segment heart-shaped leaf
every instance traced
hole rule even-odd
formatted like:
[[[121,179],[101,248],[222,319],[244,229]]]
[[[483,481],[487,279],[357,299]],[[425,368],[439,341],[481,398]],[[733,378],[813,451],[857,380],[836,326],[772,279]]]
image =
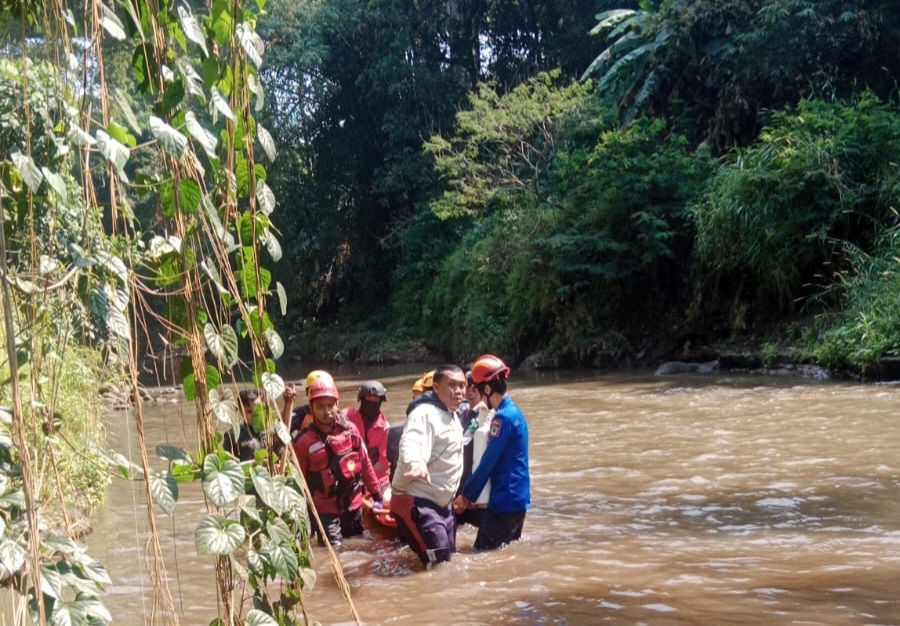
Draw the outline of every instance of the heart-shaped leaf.
[[[230,367],[237,361],[238,353],[238,338],[233,328],[229,325],[223,326],[221,332],[217,332],[215,326],[208,322],[204,326],[203,333],[208,347],[210,351],[216,358]]]
[[[243,527],[236,521],[217,515],[210,515],[202,520],[195,531],[195,546],[199,554],[206,555],[212,554],[223,555],[231,554],[242,545],[246,537],[246,533]]]
[[[198,142],[205,152],[211,158],[216,158],[217,136],[202,126],[192,111],[187,111],[185,115],[185,123],[188,133]]]
[[[209,56],[205,37],[196,18],[192,14],[187,6],[178,6],[179,19],[186,38],[199,45],[203,51],[205,56]]]
[[[277,621],[271,616],[258,609],[254,609],[249,611],[245,619],[244,626],[278,626]]]
[[[281,357],[284,351],[284,344],[279,334],[274,329],[267,329],[265,332],[265,336],[267,344],[272,354],[272,358],[277,360]]]
[[[233,425],[241,420],[241,417],[232,390],[224,387],[223,389],[210,391],[209,398],[211,409],[215,417],[221,422]]]
[[[151,115],[149,118],[149,123],[151,132],[159,141],[165,150],[174,156],[179,157],[182,155],[187,144],[187,138],[180,132],[159,118]]]
[[[174,509],[176,503],[179,495],[177,482],[174,477],[165,472],[151,474],[149,478],[151,494],[155,503],[167,514],[171,514]]]
[[[274,570],[284,581],[288,582],[293,580],[298,572],[299,562],[296,554],[294,550],[288,542],[271,542],[260,550]]]
[[[130,156],[130,149],[106,133],[104,130],[98,129],[96,135],[97,146],[101,154],[115,167],[121,178],[124,178],[124,167]]]
[[[250,59],[257,68],[261,65],[265,47],[264,42],[249,23],[243,22],[236,25],[235,32],[243,48]]]
[[[257,136],[264,151],[270,162],[274,162],[277,155],[277,151],[274,140],[271,135],[261,124],[257,124]]]
[[[274,373],[264,372],[261,376],[261,383],[268,396],[273,399],[281,397],[285,389],[285,384],[283,380],[279,375]]]
[[[270,187],[263,181],[257,181],[256,194],[257,203],[260,211],[269,216],[274,211],[276,204],[276,199],[274,194]]]
[[[214,85],[211,89],[210,107],[212,113],[217,111],[230,121],[235,122],[235,116],[229,104],[225,98],[217,88]]]
[[[202,486],[207,496],[215,506],[223,507],[234,501],[244,493],[244,475],[239,463],[231,459],[222,459],[216,454],[208,454],[204,460]]]
[[[10,155],[13,163],[26,184],[33,193],[37,191],[43,179],[43,175],[40,170],[31,157],[24,154],[19,151],[15,151]]]
[[[192,459],[187,451],[179,447],[167,444],[158,444],[156,447],[156,453],[159,458],[171,461],[178,461],[190,463]]]
[[[286,291],[284,287],[280,282],[276,282],[276,291],[278,296],[279,302],[280,311],[282,316],[286,315],[287,311],[287,296]]]

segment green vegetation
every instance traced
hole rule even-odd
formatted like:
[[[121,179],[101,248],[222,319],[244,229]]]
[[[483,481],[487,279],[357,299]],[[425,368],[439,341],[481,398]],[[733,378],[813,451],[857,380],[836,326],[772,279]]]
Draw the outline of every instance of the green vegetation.
[[[195,13],[190,4],[171,2],[93,2],[85,6],[17,5],[13,13],[0,3],[0,21],[6,41],[0,66],[0,263],[5,347],[0,400],[0,585],[10,588],[18,623],[103,625],[113,620],[99,598],[110,577],[72,541],[71,509],[96,503],[112,469],[142,485],[149,532],[146,558],[154,588],[153,610],[177,622],[161,552],[156,509],[170,515],[179,499],[179,482],[201,481],[208,511],[194,532],[196,551],[215,560],[218,623],[299,624],[303,590],[312,587],[305,482],[289,459],[293,451],[274,404],[286,387],[275,365],[285,348],[273,320],[287,311],[286,293],[265,265],[283,256],[272,216],[277,206],[261,157],[271,164],[278,152],[271,134],[255,118],[266,96],[257,76],[265,46],[254,28],[266,3],[217,0]],[[141,349],[157,338],[181,360],[177,378],[197,412],[198,449],[190,453],[162,442],[156,447],[166,469],[150,467],[138,374]],[[102,384],[100,353],[106,366],[125,381],[140,452],[136,461],[103,450],[97,395]],[[254,466],[243,466],[223,448],[219,422],[238,432],[244,422],[237,405],[237,384],[249,377],[260,390],[264,401],[253,413],[268,433]],[[275,446],[287,449],[285,459],[274,453]]]
[[[643,1],[579,6],[527,1],[536,21],[502,12],[501,3],[455,4],[450,12],[428,7],[414,17],[392,7],[327,1],[279,11],[279,20],[261,27],[273,37],[273,63],[263,75],[294,86],[271,111],[271,124],[298,160],[278,163],[271,176],[288,208],[286,254],[305,270],[280,277],[301,302],[294,313],[305,328],[327,326],[332,352],[345,352],[341,328],[358,353],[366,327],[387,337],[422,338],[428,347],[462,360],[488,348],[519,359],[532,355],[541,363],[574,364],[655,356],[690,337],[694,343],[769,332],[774,324],[816,319],[789,352],[861,369],[900,351],[887,260],[898,255],[890,234],[897,224],[899,110],[895,99],[900,21],[891,3],[796,0],[711,1]],[[354,40],[384,41],[378,61],[336,34],[337,25],[352,24]]]

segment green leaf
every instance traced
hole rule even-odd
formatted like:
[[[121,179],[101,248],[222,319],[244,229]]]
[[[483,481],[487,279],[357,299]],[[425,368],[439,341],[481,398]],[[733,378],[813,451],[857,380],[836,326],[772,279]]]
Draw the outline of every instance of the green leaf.
[[[84,574],[87,578],[100,585],[110,585],[112,582],[105,568],[99,562],[83,552],[79,552],[72,555],[78,567]]]
[[[123,24],[114,11],[109,8],[104,4],[100,2],[101,14],[102,12],[101,23],[104,29],[115,39],[121,41],[126,39],[127,37]]]
[[[220,361],[226,364],[230,367],[237,361],[238,355],[238,339],[233,327],[227,324],[222,328],[221,333],[217,332],[215,328],[211,323],[207,323],[204,327],[203,332],[207,345],[211,353]]]
[[[253,550],[247,552],[247,561],[248,567],[253,574],[259,578],[264,578],[265,572],[266,560],[264,556]]]
[[[273,261],[277,262],[281,259],[283,254],[281,245],[274,233],[270,231],[265,231],[262,236],[262,241]]]
[[[44,563],[40,565],[41,575],[41,589],[44,594],[54,599],[58,599],[62,592],[62,581],[60,573],[56,566]]]
[[[18,150],[10,154],[11,158],[16,168],[19,172],[23,180],[30,189],[32,193],[36,193],[43,179],[43,175],[31,157],[23,154]]]
[[[122,454],[117,452],[113,454],[110,460],[115,465],[118,472],[127,480],[131,480],[134,475],[140,476],[143,475],[143,469],[139,466],[133,463]]]
[[[174,477],[165,472],[154,473],[149,476],[151,494],[155,503],[167,514],[171,514],[174,509],[176,503],[179,495],[177,482]]]
[[[252,25],[246,22],[243,22],[236,25],[235,32],[240,42],[242,47],[253,64],[258,68],[262,63],[262,56],[265,51],[265,47],[264,43],[258,34],[254,30]]]
[[[233,392],[226,387],[221,390],[212,390],[209,394],[210,405],[214,416],[221,422],[226,423],[233,426],[235,423],[240,424],[241,418]]]
[[[256,466],[251,473],[251,479],[258,496],[263,502],[279,515],[286,513],[295,521],[305,516],[306,512],[305,498],[294,488],[286,484],[283,477],[271,477],[264,468]],[[281,535],[274,534],[272,539],[279,542]],[[290,433],[287,434],[286,446],[290,443]],[[280,425],[286,429],[281,422],[276,422]]]
[[[165,460],[191,463],[192,460],[188,452],[182,448],[167,444],[158,444],[156,447],[156,453],[158,457]]]
[[[284,501],[279,495],[279,488],[275,481],[263,467],[255,466],[251,472],[251,479],[257,494],[259,498],[277,514],[280,515],[284,512]]]
[[[288,542],[271,542],[262,548],[260,551],[266,558],[269,563],[276,572],[284,581],[289,582],[295,578],[299,567],[299,561],[294,550]]]
[[[276,147],[273,139],[269,132],[260,124],[257,124],[257,135],[264,151],[270,162],[274,162],[277,155]]]
[[[178,13],[182,28],[186,37],[190,40],[199,45],[203,51],[205,56],[209,56],[205,37],[196,18],[192,14],[187,6],[178,6]]]
[[[216,110],[217,111],[230,121],[235,122],[236,119],[232,110],[229,104],[225,98],[217,88],[214,85],[211,89],[210,112],[215,117]]]
[[[182,483],[193,482],[200,473],[200,468],[193,463],[181,463],[173,466],[171,472],[171,474],[177,482]]]
[[[254,105],[254,111],[258,112],[263,109],[265,101],[265,92],[262,85],[254,74],[248,74],[247,81],[248,88],[256,97]]]
[[[192,179],[185,179],[180,182],[179,189],[179,198],[182,211],[186,214],[193,214],[200,205],[202,198],[202,191],[198,182]]]
[[[256,197],[260,211],[269,216],[274,211],[276,203],[275,195],[265,181],[257,181],[256,193]]]
[[[97,128],[96,133],[97,146],[100,152],[114,167],[122,178],[125,178],[124,167],[130,156],[130,150],[124,145],[111,137],[103,130]]]
[[[73,124],[69,130],[68,139],[74,144],[82,147],[96,145],[96,139],[76,124]]]
[[[236,521],[217,515],[209,515],[201,521],[195,532],[195,547],[200,555],[226,555],[231,554],[242,545],[246,537],[245,529]]]
[[[58,552],[62,554],[69,555],[83,550],[84,548],[68,537],[51,533],[43,534],[42,543],[44,548],[53,552]]]
[[[140,135],[142,131],[135,114],[130,104],[126,95],[117,87],[113,89],[114,98],[125,119],[134,132]]]
[[[192,111],[188,111],[185,115],[185,122],[188,133],[198,142],[205,152],[211,158],[216,158],[217,137],[211,132],[205,129],[200,123]]]
[[[262,374],[261,379],[262,386],[269,397],[273,399],[278,398],[282,395],[285,389],[285,384],[282,378],[278,374],[266,372]]]
[[[231,459],[222,460],[217,454],[210,454],[204,459],[203,468],[203,478],[202,483],[204,491],[215,506],[223,507],[234,501],[244,493],[244,475],[239,463]]]
[[[193,371],[190,371],[183,375],[182,383],[184,395],[187,400],[192,401],[197,398],[196,380]],[[206,375],[207,389],[210,391],[216,389],[221,382],[221,378],[216,368],[210,365],[206,365]]]
[[[287,312],[287,296],[286,291],[284,287],[280,282],[276,282],[276,291],[278,296],[281,315],[285,316]]]
[[[157,117],[151,115],[149,118],[150,129],[153,135],[158,139],[165,150],[174,156],[179,157],[182,155],[187,144],[187,138],[180,132]]]
[[[208,196],[203,196],[203,205],[208,219],[215,233],[225,246],[227,251],[231,253],[231,248],[235,245],[233,236],[223,225],[216,209]],[[221,287],[220,292],[228,293],[225,288]],[[217,281],[217,288],[221,285],[220,277]],[[207,266],[214,268],[214,263],[210,262]],[[218,269],[215,269],[216,276],[219,276]]]
[[[274,330],[269,329],[265,331],[265,336],[267,344],[272,354],[273,359],[279,359],[282,355],[284,351],[284,344],[279,334]]]
[[[175,79],[170,69],[163,65],[164,70],[168,72],[171,76],[170,81],[165,87],[163,98],[154,105],[154,110],[160,117],[166,117],[183,101],[185,94],[184,84],[181,78]]]
[[[136,138],[130,133],[128,131],[127,127],[121,125],[112,119],[107,125],[105,130],[112,138],[129,148],[134,148],[137,144]]]
[[[45,167],[41,167],[41,173],[48,184],[58,196],[63,203],[67,203],[68,199],[66,184],[63,177]]]
[[[271,616],[258,609],[252,609],[247,615],[245,619],[244,626],[278,626],[278,622]]]
[[[286,425],[281,420],[277,420],[274,424],[274,430],[280,441],[285,445],[291,445],[291,438],[290,431]]]
[[[216,41],[221,47],[229,44],[231,39],[233,27],[232,10],[231,2],[228,0],[215,0],[210,11],[210,27]]]
[[[176,66],[183,79],[184,86],[187,93],[197,97],[205,101],[205,95],[203,89],[203,80],[193,67],[189,61],[183,58],[176,59]]]
[[[0,580],[4,580],[18,572],[25,565],[26,552],[18,543],[9,539],[0,542]]]
[[[127,341],[131,339],[129,324],[124,312],[113,306],[107,306],[105,314],[105,324],[110,333]]]

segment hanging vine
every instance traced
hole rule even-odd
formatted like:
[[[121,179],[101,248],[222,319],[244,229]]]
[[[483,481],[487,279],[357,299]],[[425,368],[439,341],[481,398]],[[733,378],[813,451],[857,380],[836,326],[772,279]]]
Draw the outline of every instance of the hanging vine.
[[[165,572],[154,506],[169,515],[179,498],[179,482],[200,481],[209,511],[195,531],[196,549],[215,558],[219,614],[212,624],[284,625],[307,622],[301,594],[316,582],[310,567],[308,501],[303,479],[293,463],[283,463],[292,452],[288,430],[279,420],[276,402],[286,387],[275,366],[285,347],[269,312],[274,303],[284,316],[287,304],[284,288],[273,283],[266,264],[279,261],[282,252],[271,217],[277,205],[257,150],[271,162],[277,155],[271,135],[254,119],[265,100],[257,74],[266,47],[254,29],[266,0],[213,0],[204,13],[195,13],[190,4],[161,0],[88,0],[75,6],[56,0],[46,5],[21,5],[23,19],[41,25],[51,63],[69,97],[54,100],[60,112],[38,133],[28,98],[28,79],[18,87],[27,105],[16,144],[0,164],[2,217],[17,220],[16,241],[13,269],[2,267],[9,363],[16,361],[25,325],[34,329],[39,299],[7,295],[8,289],[37,293],[70,284],[90,323],[78,331],[103,344],[110,361],[123,364],[130,385],[140,453],[138,466],[116,455],[115,462],[124,476],[143,480],[150,533],[147,558],[156,591],[148,623],[179,623]],[[26,421],[13,367],[13,408],[0,414],[12,429],[0,425],[0,462],[10,485],[0,497],[0,582],[11,580],[22,596],[31,599],[32,617],[43,624],[97,624],[112,620],[99,598],[103,587],[111,582],[103,568],[70,539],[41,535],[30,473],[31,450],[24,429]],[[148,325],[162,330],[168,351],[182,359],[176,375],[198,415],[197,453],[162,444],[155,449],[168,468],[153,470],[144,435],[138,364],[139,339],[150,341]],[[236,402],[238,383],[247,374],[265,400],[252,414],[256,429],[269,435],[253,464],[242,464],[224,449],[217,425],[224,423],[237,434],[243,420]],[[116,90],[108,82],[105,57],[109,41],[131,48],[132,89]],[[152,233],[134,218],[133,198],[147,197],[157,206]],[[354,619],[359,621],[334,552],[328,551]],[[47,240],[57,241],[52,268],[40,253]],[[47,232],[41,210],[53,210],[52,232]],[[131,94],[146,106],[138,109],[129,103]],[[27,53],[23,71],[31,71]]]

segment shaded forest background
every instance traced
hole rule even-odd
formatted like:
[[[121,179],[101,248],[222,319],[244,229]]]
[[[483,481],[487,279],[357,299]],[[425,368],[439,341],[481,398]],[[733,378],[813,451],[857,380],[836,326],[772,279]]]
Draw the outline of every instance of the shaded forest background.
[[[896,98],[900,51],[900,16],[890,1],[787,0],[622,2],[618,1],[297,2],[276,0],[260,28],[270,47],[262,74],[271,94],[265,112],[282,151],[270,177],[281,204],[286,261],[276,271],[292,298],[297,346],[312,356],[370,358],[410,341],[461,359],[485,349],[546,364],[579,364],[636,359],[723,338],[776,330],[774,337],[829,365],[863,367],[900,348],[897,259],[898,152],[900,129]]]
[[[387,2],[271,0],[258,28],[268,48],[259,74],[268,94],[260,117],[280,148],[267,178],[278,199],[284,258],[272,271],[290,297],[287,347],[303,358],[328,360],[409,358],[425,348],[462,361],[486,349],[539,366],[645,363],[721,340],[753,342],[800,359],[863,371],[900,350],[898,203],[900,16],[889,0],[623,1],[619,0]],[[116,71],[129,72],[127,57]]]

